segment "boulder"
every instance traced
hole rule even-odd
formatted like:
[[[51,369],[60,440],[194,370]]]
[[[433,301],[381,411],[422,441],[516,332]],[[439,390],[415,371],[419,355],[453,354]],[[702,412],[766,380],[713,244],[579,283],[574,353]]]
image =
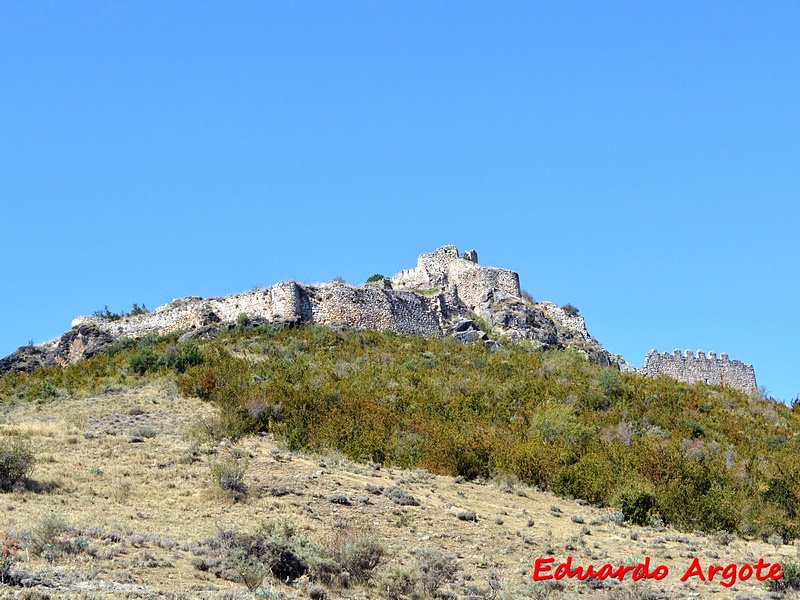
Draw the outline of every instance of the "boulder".
[[[476,324],[472,320],[468,319],[459,319],[453,326],[450,330],[454,333],[458,333],[463,332],[470,330],[477,330],[479,329]]]
[[[209,340],[215,338],[219,331],[218,327],[211,325],[207,325],[183,334],[177,339],[178,343],[184,343],[194,339],[205,339]]]
[[[453,336],[454,338],[464,344],[469,343],[487,340],[487,336],[485,332],[478,330],[472,329],[468,330],[454,333]]]

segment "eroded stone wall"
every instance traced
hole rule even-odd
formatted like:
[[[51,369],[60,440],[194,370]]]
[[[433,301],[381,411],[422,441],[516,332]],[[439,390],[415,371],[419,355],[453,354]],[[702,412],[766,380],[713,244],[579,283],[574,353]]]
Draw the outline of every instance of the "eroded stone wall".
[[[402,271],[390,279],[393,289],[420,290],[439,289],[443,290],[454,284],[458,298],[472,311],[479,303],[483,294],[490,290],[497,289],[516,297],[520,296],[519,276],[516,272],[504,269],[481,266],[477,264],[477,254],[474,250],[466,251],[463,258],[459,257],[458,249],[453,245],[441,247],[432,253],[426,253],[419,256],[417,267]]]
[[[216,323],[236,320],[239,315],[245,314],[249,317],[261,317],[271,321],[316,322],[322,324],[379,330],[391,329],[401,333],[435,335],[442,334],[443,296],[438,294],[431,297],[420,296],[411,292],[386,290],[375,287],[358,287],[336,282],[314,285],[304,285],[292,281],[279,283],[268,288],[220,298],[207,299],[192,297],[176,300],[149,313],[116,321],[109,321],[101,317],[80,317],[72,322],[73,328],[91,323],[115,337],[141,337],[151,332],[157,332],[162,335],[176,330],[190,330]]]
[[[652,349],[646,356],[644,365],[640,372],[651,377],[666,375],[680,381],[690,383],[703,382],[715,385],[722,385],[748,392],[757,389],[755,375],[753,366],[737,360],[730,360],[726,353],[721,353],[718,359],[714,351],[707,354],[699,350],[695,353],[688,349],[684,353],[677,349],[672,353],[659,353]]]
[[[272,321],[312,322],[378,330],[390,329],[402,333],[440,336],[447,328],[445,320],[474,308],[488,291],[497,289],[519,297],[519,277],[514,271],[478,266],[476,251],[467,251],[462,259],[455,246],[445,246],[432,253],[420,255],[417,268],[402,272],[378,285],[354,286],[337,282],[309,285],[303,285],[293,281],[277,283],[271,287],[220,298],[189,297],[173,301],[149,313],[112,321],[99,317],[80,317],[72,322],[73,327],[92,324],[115,337],[141,337],[151,332],[163,334],[178,330],[191,330],[221,322],[235,321],[240,314]]]

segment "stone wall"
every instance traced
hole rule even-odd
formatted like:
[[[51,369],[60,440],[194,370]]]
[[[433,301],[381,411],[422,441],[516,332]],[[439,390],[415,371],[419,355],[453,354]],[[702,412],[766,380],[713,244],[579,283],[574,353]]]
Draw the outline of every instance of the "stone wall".
[[[157,332],[162,335],[176,330],[190,330],[220,322],[235,321],[239,315],[245,314],[249,317],[260,317],[272,322],[282,321],[307,322],[379,330],[391,329],[401,333],[432,335],[442,334],[443,300],[441,295],[426,297],[411,292],[387,290],[369,286],[358,287],[336,282],[313,285],[303,285],[293,281],[277,283],[269,288],[220,298],[207,299],[192,297],[172,301],[150,313],[111,322],[101,317],[79,317],[72,322],[73,329],[90,323],[116,337],[141,337],[151,332]]]
[[[459,257],[457,248],[451,245],[439,248],[435,252],[419,255],[417,267],[402,271],[390,279],[393,289],[420,290],[438,289],[443,291],[450,286],[454,286],[458,297],[468,309],[473,310],[479,303],[483,294],[494,289],[519,297],[521,292],[518,273],[509,270],[477,265],[477,253],[473,250],[466,251],[463,258]]]
[[[736,360],[730,360],[727,354],[721,353],[718,359],[714,352],[705,353],[698,350],[696,354],[687,349],[683,354],[678,349],[671,353],[660,353],[652,350],[646,355],[644,367],[639,371],[646,376],[655,377],[661,375],[666,375],[680,381],[691,383],[702,382],[715,385],[722,385],[748,392],[757,389],[755,375],[753,366]]]
[[[401,272],[390,280],[364,286],[354,286],[339,282],[305,285],[292,281],[277,283],[271,287],[220,298],[189,297],[173,301],[149,313],[112,321],[97,316],[79,317],[72,322],[73,328],[90,324],[116,337],[141,337],[151,332],[163,334],[178,330],[192,330],[215,323],[235,321],[240,314],[272,321],[312,322],[378,330],[390,329],[402,333],[440,336],[447,329],[446,320],[474,308],[488,291],[497,289],[518,297],[520,293],[518,274],[512,271],[478,266],[476,251],[465,252],[466,258],[460,258],[456,246],[445,246],[432,253],[420,255],[417,268]]]

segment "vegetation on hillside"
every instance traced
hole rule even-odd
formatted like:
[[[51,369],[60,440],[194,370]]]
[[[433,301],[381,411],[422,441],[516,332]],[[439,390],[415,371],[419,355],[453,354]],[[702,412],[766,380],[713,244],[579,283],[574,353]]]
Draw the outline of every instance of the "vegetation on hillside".
[[[271,431],[292,450],[336,450],[355,460],[379,462],[468,478],[513,477],[544,489],[620,509],[628,520],[640,524],[668,523],[682,529],[725,530],[760,537],[781,536],[786,542],[800,534],[800,422],[798,412],[770,399],[715,386],[683,384],[667,378],[649,379],[588,363],[575,351],[534,351],[520,343],[492,352],[480,345],[463,345],[449,338],[426,338],[383,332],[340,330],[311,325],[290,329],[238,327],[210,342],[178,344],[176,335],[119,341],[97,355],[66,368],[43,368],[31,374],[8,373],[0,379],[0,397],[6,402],[50,402],[71,394],[93,394],[110,386],[153,377],[176,378],[180,392],[217,404],[221,414],[214,432],[236,438],[257,431]]]

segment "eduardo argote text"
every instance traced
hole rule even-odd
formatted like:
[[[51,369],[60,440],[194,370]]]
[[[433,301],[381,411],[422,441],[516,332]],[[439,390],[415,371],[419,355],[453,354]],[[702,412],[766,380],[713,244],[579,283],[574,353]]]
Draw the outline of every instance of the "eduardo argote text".
[[[669,575],[669,568],[664,564],[651,565],[650,558],[646,556],[642,562],[632,565],[625,564],[613,565],[608,563],[597,566],[593,565],[573,565],[571,555],[564,561],[554,565],[555,558],[536,558],[532,575],[533,581],[542,581],[552,579],[575,578],[579,580],[594,578],[601,580],[608,579],[617,579],[622,582],[628,575],[633,582],[645,579],[661,580]],[[781,579],[784,574],[779,563],[767,563],[762,557],[754,563],[703,566],[698,558],[694,558],[692,562],[679,579],[682,583],[691,580],[716,582],[725,587],[731,587],[738,581],[745,581],[753,577],[760,581]]]

